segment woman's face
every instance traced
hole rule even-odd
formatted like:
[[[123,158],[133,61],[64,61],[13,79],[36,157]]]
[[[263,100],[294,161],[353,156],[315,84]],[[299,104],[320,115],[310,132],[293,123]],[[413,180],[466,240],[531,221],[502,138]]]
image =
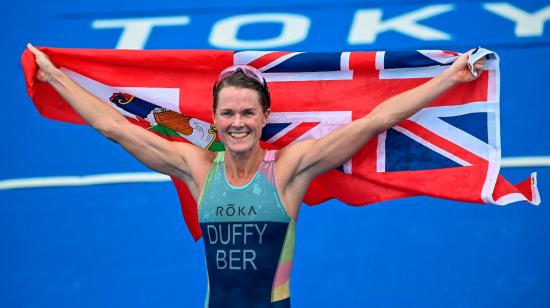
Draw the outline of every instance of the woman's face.
[[[221,141],[224,143],[226,150],[239,154],[245,153],[253,149],[258,143],[261,136],[262,130],[266,123],[269,111],[263,112],[258,93],[254,90],[246,88],[239,88],[228,86],[221,89],[218,95],[218,103],[217,108],[214,112],[214,122],[218,130]]]

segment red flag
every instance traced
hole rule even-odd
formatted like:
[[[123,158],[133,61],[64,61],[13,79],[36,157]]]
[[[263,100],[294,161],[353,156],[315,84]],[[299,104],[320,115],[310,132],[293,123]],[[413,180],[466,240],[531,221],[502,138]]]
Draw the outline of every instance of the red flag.
[[[280,148],[295,141],[322,137],[337,128],[365,115],[385,99],[423,83],[442,70],[457,57],[457,53],[444,51],[318,53],[192,50],[162,50],[156,51],[67,49],[41,48],[57,66],[82,86],[105,102],[114,106],[132,122],[172,140],[190,142],[214,151],[223,149],[210,122],[212,111],[212,84],[221,70],[233,64],[249,64],[261,70],[269,84],[272,100],[272,111],[262,135],[262,143],[265,147]],[[486,68],[476,81],[456,86],[415,115],[373,139],[340,168],[327,172],[313,181],[305,196],[305,204],[314,205],[334,198],[351,205],[364,205],[386,200],[423,195],[468,202],[504,204],[523,200],[538,205],[540,200],[536,186],[536,175],[532,174],[531,179],[514,186],[498,175],[500,166],[499,105],[499,80],[498,57],[487,61]],[[52,119],[77,123],[84,123],[65,101],[48,84],[35,81],[36,64],[30,51],[25,51],[22,58],[28,92],[40,114]],[[195,240],[200,237],[196,204],[184,183],[174,178],[186,222]]]

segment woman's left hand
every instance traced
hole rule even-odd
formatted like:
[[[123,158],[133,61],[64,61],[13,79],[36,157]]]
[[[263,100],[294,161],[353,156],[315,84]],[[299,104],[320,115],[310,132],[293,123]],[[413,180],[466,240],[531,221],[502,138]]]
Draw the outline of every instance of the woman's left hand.
[[[472,81],[478,78],[473,75],[468,64],[469,57],[473,53],[474,49],[472,49],[467,52],[463,54],[449,67],[448,72],[453,80],[457,83],[463,83]],[[483,57],[474,63],[473,69],[477,72],[476,76],[480,76],[483,70],[485,65],[486,57]]]

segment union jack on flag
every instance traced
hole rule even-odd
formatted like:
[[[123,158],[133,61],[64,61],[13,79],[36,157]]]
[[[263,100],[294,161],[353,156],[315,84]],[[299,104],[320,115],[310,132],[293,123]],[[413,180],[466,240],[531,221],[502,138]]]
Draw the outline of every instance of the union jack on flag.
[[[386,99],[421,84],[441,71],[458,57],[458,53],[438,50],[423,50],[407,52],[344,52],[322,53],[250,51],[176,50],[160,51],[64,49],[42,48],[59,67],[86,89],[116,108],[134,123],[172,140],[190,142],[211,150],[223,150],[211,124],[212,84],[221,70],[233,64],[249,64],[261,70],[269,85],[272,101],[272,111],[261,138],[265,147],[280,148],[297,141],[321,137],[365,115]],[[475,82],[458,85],[413,116],[371,140],[349,162],[314,179],[305,196],[305,203],[312,205],[334,198],[351,205],[364,205],[386,200],[421,195],[477,203],[507,204],[518,201],[540,203],[535,174],[515,187],[500,176],[499,95],[499,77],[498,56],[487,59],[485,70]],[[26,50],[22,58],[29,93],[37,108],[45,117],[82,124],[81,119],[48,84],[34,82],[36,67],[32,55]],[[179,194],[185,219],[194,237],[200,238],[196,207],[188,190],[180,180],[173,179]]]

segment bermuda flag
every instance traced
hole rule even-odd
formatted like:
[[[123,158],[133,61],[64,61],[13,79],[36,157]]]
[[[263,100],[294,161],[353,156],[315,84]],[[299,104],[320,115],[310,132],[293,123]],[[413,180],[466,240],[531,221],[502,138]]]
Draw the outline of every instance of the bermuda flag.
[[[83,87],[106,103],[115,107],[133,123],[174,141],[189,142],[213,151],[223,150],[212,124],[212,85],[221,70],[233,64],[249,64],[261,70],[269,84],[272,100],[272,112],[261,138],[264,147],[280,148],[297,141],[321,137],[342,126],[365,115],[377,105],[390,97],[426,82],[456,59],[459,53],[436,50],[424,50],[405,52],[335,52],[327,53],[197,50],[104,50],[41,48],[54,63]],[[420,195],[469,202],[503,205],[518,201],[540,204],[540,198],[536,186],[536,174],[514,186],[500,176],[499,93],[499,77],[498,56],[487,60],[485,69],[476,81],[456,86],[415,115],[371,140],[350,160],[341,166],[322,175],[312,182],[305,197],[305,204],[314,205],[334,198],[350,205],[359,206],[386,200]],[[42,116],[57,120],[78,123],[84,122],[51,87],[34,79],[37,68],[31,53],[25,50],[22,57],[28,93]],[[185,220],[194,238],[200,237],[196,205],[187,188],[179,179],[173,179],[179,195]]]

